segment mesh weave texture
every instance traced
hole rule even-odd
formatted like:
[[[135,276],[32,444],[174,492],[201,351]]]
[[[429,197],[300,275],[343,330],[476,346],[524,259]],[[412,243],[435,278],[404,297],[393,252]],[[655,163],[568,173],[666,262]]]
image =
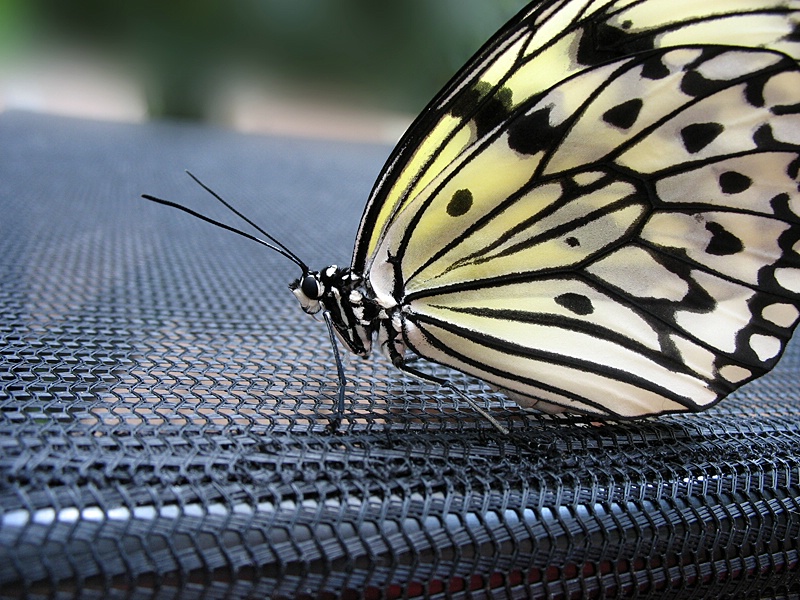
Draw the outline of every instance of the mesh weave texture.
[[[475,380],[448,374],[512,430],[505,438],[451,394],[401,375],[381,358],[347,363],[347,414],[338,433],[326,431],[338,384],[324,326],[302,313],[286,287],[298,270],[283,257],[175,211],[138,199],[143,191],[176,200],[229,222],[231,218],[181,172],[188,168],[315,267],[346,263],[366,195],[389,149],[375,146],[267,138],[166,123],[141,125],[106,124],[11,112],[0,115],[0,509],[0,598],[296,598],[537,597],[798,598],[800,571],[800,345],[791,344],[779,368],[706,413],[622,423],[528,414]]]

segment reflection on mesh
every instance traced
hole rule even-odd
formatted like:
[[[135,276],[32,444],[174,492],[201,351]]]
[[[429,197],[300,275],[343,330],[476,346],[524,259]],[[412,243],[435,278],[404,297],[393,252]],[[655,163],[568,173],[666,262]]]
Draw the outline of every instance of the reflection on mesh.
[[[447,393],[401,376],[380,358],[347,364],[349,413],[336,435],[326,431],[337,385],[323,326],[301,313],[285,286],[296,274],[285,260],[179,214],[137,200],[140,192],[155,192],[213,213],[218,209],[180,174],[188,166],[314,265],[345,260],[364,199],[386,149],[248,137],[216,131],[166,125],[122,126],[7,113],[0,120],[0,199],[3,208],[0,226],[0,597],[178,598],[267,597],[283,598],[546,597],[796,597],[800,592],[800,452],[799,347],[792,344],[780,368],[705,414],[620,423],[526,414],[473,379],[452,376],[512,430],[505,438]]]

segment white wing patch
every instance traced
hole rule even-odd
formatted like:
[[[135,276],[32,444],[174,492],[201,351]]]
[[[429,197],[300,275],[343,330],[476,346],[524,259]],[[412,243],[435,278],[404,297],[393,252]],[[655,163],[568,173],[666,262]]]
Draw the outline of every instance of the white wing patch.
[[[775,279],[779,286],[794,294],[800,294],[800,269],[796,268],[790,268],[782,267],[775,269],[774,274]]]
[[[749,288],[730,283],[719,277],[700,271],[693,271],[691,276],[699,291],[704,292],[713,302],[711,307],[694,308],[688,302],[686,308],[678,308],[674,314],[674,322],[682,331],[722,354],[733,355],[737,352],[737,338],[739,331],[747,327],[752,319],[748,305],[754,294]]]
[[[642,229],[641,239],[666,252],[683,254],[688,259],[722,275],[751,286],[757,286],[762,268],[775,263],[784,254],[779,244],[779,238],[791,227],[787,223],[759,216],[738,213],[716,212],[696,212],[692,214],[658,212],[653,214]],[[730,260],[734,254],[736,259]]]
[[[660,178],[655,182],[657,195],[665,203],[697,204],[731,209],[770,216],[777,216],[773,204],[773,199],[781,195],[786,195],[788,207],[794,217],[800,216],[800,191],[792,174],[792,163],[797,160],[797,155],[789,152],[760,152],[690,166],[686,170]]]
[[[784,303],[777,303],[765,306],[762,310],[761,316],[766,320],[782,328],[789,328],[795,323],[800,316],[800,312],[796,306]]]
[[[630,417],[646,414],[696,409],[715,400],[715,395],[697,378],[687,375],[677,375],[636,353],[627,354],[616,351],[608,362],[621,364],[622,370],[616,373],[610,370],[591,369],[593,362],[565,361],[561,356],[554,362],[549,354],[541,358],[516,353],[505,345],[494,343],[481,343],[437,325],[407,322],[409,326],[403,331],[413,351],[438,362],[463,370],[469,364],[470,372],[484,380],[533,399],[539,399],[577,411],[595,413],[608,413],[607,405],[613,406],[613,414]],[[641,378],[621,377],[621,373],[629,373],[634,368]],[[656,383],[660,380],[669,382],[670,390],[662,388]],[[582,342],[594,344],[595,340],[587,338]],[[669,398],[668,392],[684,402]]]

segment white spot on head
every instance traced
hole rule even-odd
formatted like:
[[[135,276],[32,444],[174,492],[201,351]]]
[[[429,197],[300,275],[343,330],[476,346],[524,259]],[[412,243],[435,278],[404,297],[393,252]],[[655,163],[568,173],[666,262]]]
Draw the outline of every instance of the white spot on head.
[[[762,334],[752,334],[750,338],[749,342],[752,349],[761,361],[766,361],[773,358],[778,355],[781,350],[781,341],[771,336],[767,336]]]
[[[787,328],[793,325],[800,315],[800,311],[793,305],[784,303],[770,304],[762,309],[762,317],[766,320],[778,326]]]
[[[321,309],[322,305],[318,300],[313,300],[309,298],[303,293],[302,289],[298,285],[298,287],[290,289],[300,303],[302,309],[309,314],[315,314]]]
[[[719,369],[719,375],[726,380],[732,383],[738,383],[752,376],[752,372],[749,370],[739,366],[733,365],[725,365]]]
[[[800,269],[785,267],[775,269],[774,275],[777,282],[785,289],[792,292],[800,293]]]

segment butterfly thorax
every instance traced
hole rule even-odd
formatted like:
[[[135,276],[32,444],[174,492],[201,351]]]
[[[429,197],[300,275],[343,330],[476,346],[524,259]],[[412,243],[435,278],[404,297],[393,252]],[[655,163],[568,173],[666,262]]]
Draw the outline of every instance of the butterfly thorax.
[[[385,317],[384,311],[370,296],[364,286],[364,279],[349,268],[343,268],[333,265],[319,271],[310,271],[290,284],[290,288],[299,301],[304,312],[314,315],[323,309],[329,313],[336,332],[341,340],[350,351],[359,356],[366,356],[371,352],[373,335],[377,329],[379,320]]]

